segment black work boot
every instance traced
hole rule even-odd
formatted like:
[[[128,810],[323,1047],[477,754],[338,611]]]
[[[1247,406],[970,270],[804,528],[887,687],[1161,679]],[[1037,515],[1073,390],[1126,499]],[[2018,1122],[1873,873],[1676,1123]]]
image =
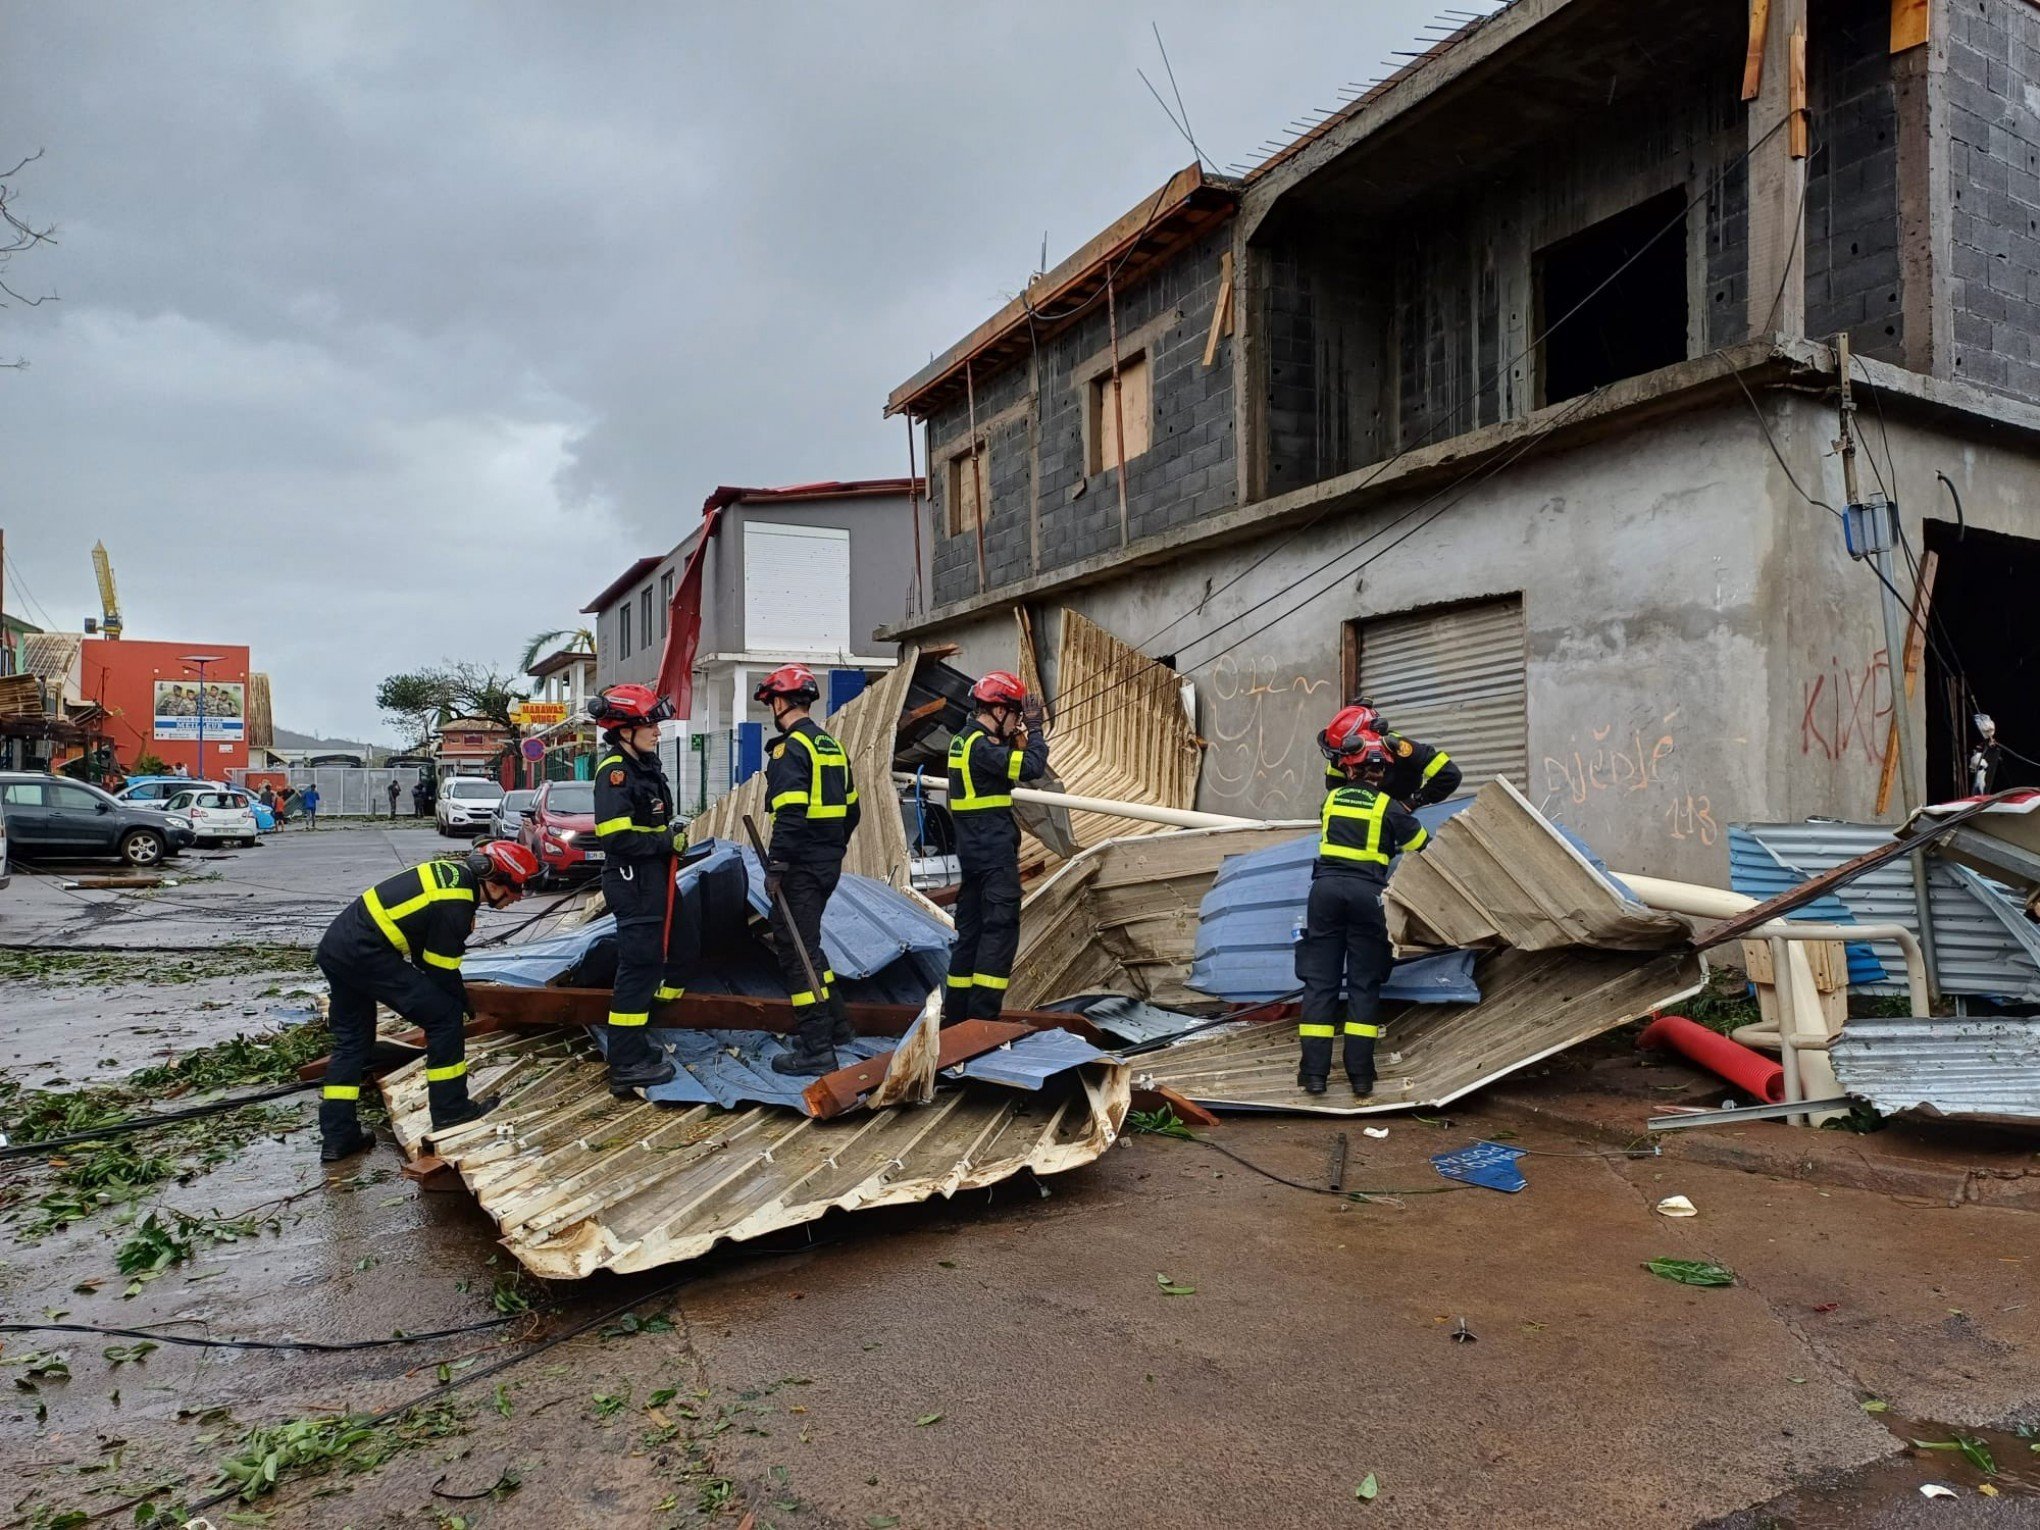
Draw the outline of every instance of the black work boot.
[[[624,1099],[634,1090],[669,1082],[677,1076],[677,1067],[662,1052],[652,1046],[641,1027],[611,1027],[608,1032],[607,1081],[613,1095]]]
[[[434,1133],[445,1132],[479,1119],[491,1112],[501,1103],[501,1096],[493,1094],[476,1099],[463,1099],[456,1105],[450,1106],[443,1114],[438,1107],[433,1108],[430,1132]]]
[[[788,1050],[773,1059],[771,1065],[774,1071],[786,1075],[818,1076],[836,1070],[838,1063],[830,1037],[833,1022],[825,1011],[811,1019],[804,1019],[796,1031]]]
[[[829,1042],[834,1047],[846,1047],[858,1040],[858,1033],[848,1017],[845,1002],[833,989],[826,1003],[830,1021]]]
[[[320,1106],[321,1162],[327,1164],[337,1163],[370,1149],[375,1145],[374,1136],[360,1127],[354,1101],[322,1101]]]
[[[1376,1080],[1374,1061],[1375,1053],[1375,1039],[1349,1036],[1345,1039],[1344,1061],[1352,1091],[1356,1097],[1365,1098],[1372,1094]]]
[[[1299,1086],[1312,1095],[1323,1094],[1326,1090],[1331,1061],[1331,1041],[1329,1037],[1307,1036],[1301,1038],[1301,1056],[1297,1081]]]
[[[1328,1077],[1322,1074],[1314,1075],[1300,1067],[1296,1083],[1308,1093],[1314,1095],[1322,1095],[1327,1091]]]

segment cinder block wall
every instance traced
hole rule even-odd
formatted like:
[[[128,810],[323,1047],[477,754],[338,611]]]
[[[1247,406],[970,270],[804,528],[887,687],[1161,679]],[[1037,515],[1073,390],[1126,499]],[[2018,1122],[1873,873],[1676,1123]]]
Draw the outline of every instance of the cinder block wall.
[[[1946,116],[1950,141],[1949,282],[1954,348],[1949,375],[2040,403],[2040,111],[2040,11],[2020,0],[1954,0],[1936,13],[1937,45],[1946,47]]]
[[[1122,528],[1116,466],[1087,474],[1087,409],[1090,384],[1111,348],[1109,317],[1102,301],[1042,347],[1033,361],[976,381],[977,428],[986,445],[985,587],[992,588],[1069,565],[1229,507],[1236,502],[1232,340],[1222,338],[1212,367],[1202,361],[1220,285],[1221,255],[1231,247],[1229,227],[1210,236],[1116,298],[1121,357],[1146,355],[1151,385],[1150,449],[1127,463],[1126,525]],[[938,606],[979,593],[977,536],[970,527],[948,536],[948,463],[970,440],[969,409],[957,405],[928,421],[932,492],[938,506],[933,595]]]
[[[1809,29],[1808,83],[1811,157],[1807,166],[1805,271],[1807,336],[1824,340],[1846,329],[1857,352],[1900,364],[1904,358],[1899,255],[1898,116],[1889,41],[1890,17],[1886,8],[1833,4],[1815,8]]]

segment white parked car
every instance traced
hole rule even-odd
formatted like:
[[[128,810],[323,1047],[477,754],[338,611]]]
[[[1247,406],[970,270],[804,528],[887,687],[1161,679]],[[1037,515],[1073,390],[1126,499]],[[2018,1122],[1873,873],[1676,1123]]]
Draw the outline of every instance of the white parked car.
[[[452,837],[459,835],[474,837],[488,832],[495,811],[505,794],[502,788],[496,781],[481,777],[454,776],[446,778],[441,784],[435,811],[437,829],[441,835]]]
[[[174,794],[163,803],[164,809],[173,817],[189,821],[196,843],[235,843],[253,846],[258,832],[256,816],[245,795],[229,788],[203,786]]]

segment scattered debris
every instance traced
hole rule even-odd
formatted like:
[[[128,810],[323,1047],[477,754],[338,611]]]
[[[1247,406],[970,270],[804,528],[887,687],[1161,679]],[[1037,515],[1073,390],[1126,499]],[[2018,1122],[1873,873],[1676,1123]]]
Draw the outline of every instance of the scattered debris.
[[[1697,1216],[1698,1210],[1688,1197],[1681,1195],[1672,1195],[1664,1198],[1657,1202],[1655,1209],[1659,1214],[1673,1218],[1687,1218]]]
[[[1945,1498],[1953,1498],[1957,1496],[1955,1490],[1940,1484],[1930,1484],[1922,1484],[1919,1489],[1920,1494],[1928,1499]]]
[[[1155,1282],[1164,1296],[1194,1296],[1198,1289],[1193,1285],[1173,1281],[1167,1274],[1157,1273]]]
[[[1828,1051],[1838,1078],[1848,1093],[1887,1114],[1905,1113],[2031,1126],[2040,1122],[2040,1024],[2023,1017],[1862,1017],[1851,1019]]]
[[[1432,1156],[1431,1162],[1438,1172],[1446,1178],[1507,1193],[1517,1193],[1527,1188],[1527,1181],[1515,1164],[1525,1151],[1481,1140],[1468,1148]]]
[[[1355,1489],[1355,1498],[1362,1501],[1373,1501],[1379,1492],[1377,1475],[1370,1472]]]
[[[1385,1128],[1363,1127],[1362,1131],[1363,1135],[1372,1139],[1383,1140],[1389,1136],[1389,1131]]]
[[[1465,1318],[1462,1316],[1455,1319],[1455,1327],[1449,1336],[1452,1342],[1463,1344],[1477,1342],[1477,1336],[1469,1328]]]

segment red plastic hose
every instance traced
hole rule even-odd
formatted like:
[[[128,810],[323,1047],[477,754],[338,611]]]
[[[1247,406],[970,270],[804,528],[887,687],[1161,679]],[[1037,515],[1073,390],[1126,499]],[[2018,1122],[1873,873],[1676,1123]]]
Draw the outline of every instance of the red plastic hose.
[[[1664,1015],[1653,1021],[1637,1039],[1638,1048],[1668,1048],[1735,1085],[1740,1090],[1763,1103],[1784,1102],[1783,1064],[1682,1016]]]

